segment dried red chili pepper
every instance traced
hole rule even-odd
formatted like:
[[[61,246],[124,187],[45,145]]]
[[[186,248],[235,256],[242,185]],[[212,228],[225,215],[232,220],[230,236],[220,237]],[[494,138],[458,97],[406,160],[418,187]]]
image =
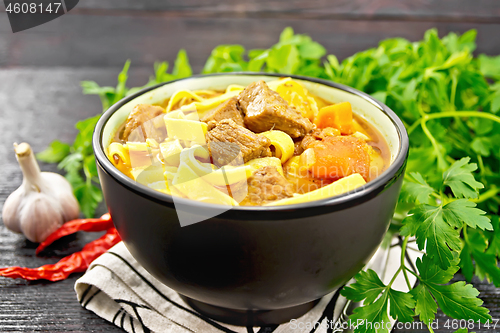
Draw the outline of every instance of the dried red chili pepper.
[[[22,278],[28,280],[38,280],[43,279],[53,281],[57,281],[65,279],[72,273],[85,271],[93,260],[94,260],[120,241],[122,241],[115,228],[110,228],[103,236],[85,245],[82,250],[63,258],[55,264],[46,265],[36,268],[10,267],[0,268],[0,276],[15,278]]]
[[[106,213],[99,218],[83,219],[77,219],[67,222],[47,237],[47,239],[38,246],[36,250],[36,254],[38,254],[55,241],[63,237],[74,233],[78,231],[102,231],[107,230],[113,227],[113,223],[110,214]]]

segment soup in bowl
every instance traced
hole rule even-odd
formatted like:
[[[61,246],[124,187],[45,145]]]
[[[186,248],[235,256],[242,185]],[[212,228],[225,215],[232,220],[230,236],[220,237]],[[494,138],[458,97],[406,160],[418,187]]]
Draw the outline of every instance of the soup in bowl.
[[[267,74],[242,73],[202,76],[174,81],[146,89],[119,102],[105,112],[96,127],[93,143],[105,200],[114,222],[126,246],[137,261],[159,280],[178,292],[197,310],[219,320],[237,324],[275,324],[297,317],[312,307],[318,299],[339,287],[363,267],[378,247],[387,229],[396,205],[408,152],[408,138],[403,125],[396,115],[384,105],[367,95],[354,89],[323,80]]]

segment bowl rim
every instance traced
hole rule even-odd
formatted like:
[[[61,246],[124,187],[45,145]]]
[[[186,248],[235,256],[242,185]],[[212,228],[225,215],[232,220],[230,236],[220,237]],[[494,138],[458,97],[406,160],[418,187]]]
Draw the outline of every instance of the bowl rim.
[[[127,189],[145,198],[160,204],[174,207],[174,200],[172,195],[160,192],[138,183],[128,177],[116,168],[107,157],[104,148],[101,144],[104,128],[113,114],[128,102],[150,91],[165,85],[180,81],[187,81],[205,77],[218,76],[261,76],[281,78],[288,77],[320,84],[339,89],[358,96],[368,101],[387,115],[395,127],[399,140],[399,148],[392,164],[380,175],[375,179],[352,191],[325,199],[311,201],[303,203],[275,206],[234,206],[229,209],[224,205],[206,203],[179,197],[175,197],[175,207],[195,208],[209,211],[213,210],[219,212],[217,215],[242,220],[265,218],[293,219],[305,214],[309,216],[319,215],[351,207],[362,203],[378,195],[398,179],[405,170],[409,147],[409,139],[405,126],[398,116],[387,106],[369,95],[354,88],[338,83],[322,79],[298,75],[291,75],[276,73],[254,72],[231,72],[228,73],[201,74],[161,83],[141,90],[118,101],[102,114],[94,129],[92,143],[97,165],[107,174]],[[226,211],[220,213],[221,209]]]

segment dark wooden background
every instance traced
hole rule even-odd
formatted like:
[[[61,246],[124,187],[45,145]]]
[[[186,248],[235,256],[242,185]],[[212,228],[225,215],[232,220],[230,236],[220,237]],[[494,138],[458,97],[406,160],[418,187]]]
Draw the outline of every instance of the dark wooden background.
[[[94,80],[103,85],[114,85],[118,71],[127,58],[132,60],[130,86],[144,84],[152,73],[152,64],[157,60],[173,61],[180,47],[186,49],[195,72],[199,72],[210,52],[216,45],[238,43],[248,48],[266,48],[276,42],[281,31],[287,26],[293,27],[296,32],[308,34],[341,59],[377,44],[383,38],[400,36],[412,40],[420,40],[425,30],[436,26],[441,36],[451,31],[461,33],[473,28],[478,30],[477,53],[500,54],[500,0],[375,0],[371,1],[353,0],[298,0],[280,1],[270,0],[240,1],[193,0],[189,1],[81,0],[75,9],[60,18],[38,27],[15,34],[11,32],[4,6],[0,6],[0,209],[9,194],[23,181],[12,150],[12,142],[28,141],[38,152],[56,138],[70,143],[76,134],[74,123],[78,120],[97,114],[101,107],[97,97],[81,95],[80,80]],[[76,300],[72,286],[79,275],[74,275],[69,279],[59,283],[25,281],[0,278],[0,331],[120,332],[121,331],[88,311],[82,309]],[[1,223],[0,228],[0,267],[15,265],[32,267],[54,262],[81,247],[96,235],[77,235],[61,241],[42,257],[34,257],[35,245],[8,231]],[[500,318],[500,292],[487,282],[474,281],[494,318]],[[43,170],[57,171],[53,165],[42,165]],[[499,332],[498,328],[476,332]],[[449,332],[442,328],[435,332]]]

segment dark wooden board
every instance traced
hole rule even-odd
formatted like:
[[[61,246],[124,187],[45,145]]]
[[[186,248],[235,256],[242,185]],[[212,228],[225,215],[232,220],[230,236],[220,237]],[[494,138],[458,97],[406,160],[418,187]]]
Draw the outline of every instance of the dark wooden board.
[[[399,18],[403,16],[416,18],[435,17],[454,17],[497,18],[500,13],[500,6],[497,0],[478,0],[474,1],[462,0],[375,0],[371,1],[357,0],[312,0],[308,1],[298,0],[256,0],[252,1],[242,0],[225,1],[211,0],[187,0],[161,1],[150,0],[138,2],[133,0],[86,0],[75,8],[106,9],[124,9],[166,11],[186,11],[192,13],[202,12],[250,14],[271,13],[279,15],[299,15],[315,14],[324,17],[342,15],[349,17],[367,17],[371,18],[384,17],[392,17]]]
[[[74,127],[75,121],[97,114],[102,110],[98,97],[82,95],[79,84],[81,80],[95,79],[102,84],[115,84],[117,69],[111,68],[107,70],[90,68],[72,69],[51,69],[0,69],[0,131],[0,208],[0,212],[8,195],[21,184],[22,176],[13,152],[12,143],[26,141],[30,143],[35,151],[40,151],[54,139],[69,142],[73,140],[76,134]],[[74,274],[67,280],[55,283],[45,281],[33,282],[0,278],[0,331],[30,332],[34,331],[63,332],[123,332],[79,305],[73,287],[76,280],[82,274]],[[2,222],[0,226],[0,267],[15,266],[33,267],[56,262],[58,259],[82,248],[84,244],[100,236],[103,233],[79,233],[59,241],[38,257],[34,253],[36,245],[9,231],[4,227]],[[139,68],[131,71],[131,85],[144,84],[149,74],[147,70]],[[54,165],[41,164],[42,171],[58,171]],[[101,205],[98,214],[105,212],[105,207]]]
[[[277,42],[280,32],[287,26],[293,27],[297,33],[306,33],[325,46],[328,52],[336,55],[341,59],[368,48],[376,46],[381,39],[397,36],[407,38],[413,41],[422,39],[425,31],[436,26],[441,36],[452,31],[462,33],[475,27],[478,31],[478,52],[493,55],[500,54],[500,44],[493,42],[500,30],[500,24],[485,24],[448,22],[406,21],[323,20],[232,18],[202,18],[167,16],[120,15],[116,16],[90,15],[65,15],[58,19],[28,30],[12,34],[5,13],[0,13],[0,66],[70,66],[115,67],[122,66],[126,59],[132,59],[132,66],[151,66],[156,60],[167,60],[172,62],[180,48],[186,48],[195,72],[199,72],[213,48],[221,44],[243,44],[247,49],[258,48],[267,48]]]
[[[244,0],[223,1],[215,0],[180,0],[166,1],[148,0],[144,1],[128,0],[86,0],[81,2],[72,10],[76,13],[95,13],[101,11],[111,11],[115,15],[120,12],[129,11],[173,12],[177,14],[192,16],[222,16],[257,17],[268,16],[277,17],[326,19],[330,18],[343,19],[362,19],[429,20],[458,21],[469,20],[487,22],[497,21],[500,14],[500,6],[497,0],[388,0],[375,0],[371,1],[359,0],[312,0],[308,1],[298,0],[256,0],[252,1]]]
[[[94,80],[103,85],[115,85],[118,72],[127,58],[133,60],[129,86],[143,85],[152,73],[152,64],[157,60],[173,61],[179,48],[187,49],[195,73],[199,72],[213,47],[220,44],[242,44],[248,49],[269,47],[277,41],[280,32],[287,26],[292,26],[296,32],[308,34],[341,59],[361,50],[376,46],[379,40],[390,37],[402,37],[418,41],[427,29],[437,27],[441,36],[451,31],[461,33],[472,28],[478,29],[478,53],[500,55],[500,45],[497,41],[500,28],[500,2],[496,0],[376,0],[372,1],[352,0],[291,0],[287,1],[267,0],[244,1],[188,0],[159,1],[155,0],[82,0],[69,14],[36,28],[12,34],[4,8],[0,5],[0,209],[9,195],[23,181],[12,150],[12,142],[28,141],[38,152],[55,139],[69,142],[74,139],[76,121],[97,114],[101,107],[97,97],[81,95],[80,80]],[[72,286],[81,273],[61,282],[30,282],[0,278],[0,331],[30,332],[34,331],[67,332],[121,332],[121,330],[80,307]],[[99,234],[78,234],[60,241],[38,258],[34,253],[35,245],[10,232],[0,222],[0,267],[15,265],[34,267],[53,262],[81,247]],[[474,281],[493,317],[500,318],[500,290],[485,282]],[[42,170],[57,171],[56,166],[41,164]],[[500,327],[474,331],[486,333],[500,331]],[[397,333],[422,332],[427,330],[402,330]],[[440,313],[438,318],[443,326],[447,318]],[[442,328],[434,332],[452,332]],[[101,206],[98,213],[105,212],[105,207]]]

